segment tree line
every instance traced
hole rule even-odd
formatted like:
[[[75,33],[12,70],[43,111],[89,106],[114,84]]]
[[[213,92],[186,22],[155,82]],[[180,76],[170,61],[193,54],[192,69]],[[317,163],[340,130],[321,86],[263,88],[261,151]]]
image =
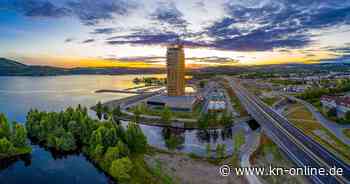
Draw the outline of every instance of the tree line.
[[[321,96],[326,95],[331,95],[350,91],[350,80],[342,80],[338,82],[336,87],[334,88],[321,88],[319,87],[315,88],[311,88],[304,91],[304,93],[298,95],[297,97],[301,98],[310,102],[314,102],[316,98],[318,100]]]
[[[146,86],[152,86],[165,85],[166,83],[166,78],[149,77],[146,77],[140,78],[137,77],[133,79],[133,83],[137,85],[140,84],[144,84]]]
[[[230,127],[234,123],[232,114],[227,112],[222,112],[220,117],[219,115],[221,113],[214,112],[207,112],[209,113],[205,113],[200,116],[197,122],[199,128],[202,129],[206,129],[210,127],[211,126],[220,125],[226,127]]]

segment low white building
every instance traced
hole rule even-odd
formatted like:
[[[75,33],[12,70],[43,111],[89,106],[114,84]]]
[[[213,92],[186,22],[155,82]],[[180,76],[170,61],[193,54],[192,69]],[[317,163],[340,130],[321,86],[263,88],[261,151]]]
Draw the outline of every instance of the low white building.
[[[224,111],[226,108],[226,102],[224,101],[216,101],[212,100],[210,101],[209,101],[208,105],[208,109],[209,111],[213,111],[217,112],[220,111]]]

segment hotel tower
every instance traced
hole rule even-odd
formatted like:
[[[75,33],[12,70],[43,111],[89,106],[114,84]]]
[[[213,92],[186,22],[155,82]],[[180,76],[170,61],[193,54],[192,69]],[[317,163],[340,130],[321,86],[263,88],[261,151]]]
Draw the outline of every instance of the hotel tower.
[[[183,45],[179,44],[173,44],[175,45],[170,45],[167,49],[167,86],[168,96],[181,96],[185,95],[185,57],[184,52]]]

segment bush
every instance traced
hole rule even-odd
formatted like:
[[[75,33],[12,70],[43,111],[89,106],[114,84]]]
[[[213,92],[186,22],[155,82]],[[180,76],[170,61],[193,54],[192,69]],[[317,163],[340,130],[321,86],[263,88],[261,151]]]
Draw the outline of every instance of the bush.
[[[172,114],[169,108],[167,107],[166,106],[163,110],[163,112],[161,114],[161,120],[165,123],[169,124],[170,123],[172,118]]]

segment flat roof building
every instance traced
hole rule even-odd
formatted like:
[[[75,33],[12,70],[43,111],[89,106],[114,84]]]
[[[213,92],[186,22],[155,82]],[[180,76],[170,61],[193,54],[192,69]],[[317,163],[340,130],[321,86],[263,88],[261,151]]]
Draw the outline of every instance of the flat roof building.
[[[147,100],[147,106],[155,108],[162,108],[167,107],[175,111],[188,111],[188,112],[192,111],[194,107],[198,101],[196,96],[170,96],[162,95],[159,95],[151,97]]]

